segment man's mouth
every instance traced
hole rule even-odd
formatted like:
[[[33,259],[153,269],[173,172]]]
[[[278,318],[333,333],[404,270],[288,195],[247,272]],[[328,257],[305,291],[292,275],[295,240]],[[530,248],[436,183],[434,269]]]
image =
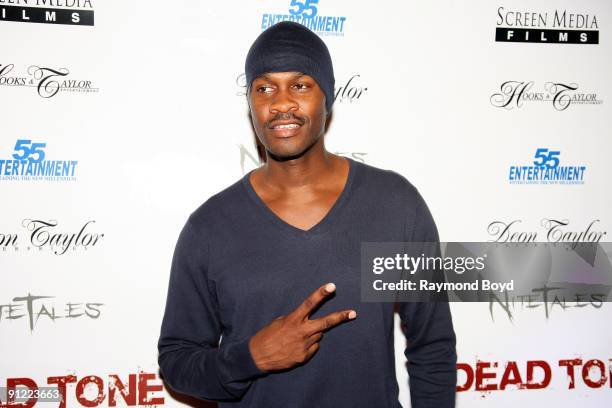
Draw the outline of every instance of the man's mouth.
[[[279,125],[273,126],[273,129],[288,129],[297,128],[301,126],[297,124],[288,124],[286,125]]]
[[[270,124],[270,128],[272,133],[275,137],[282,138],[287,138],[295,136],[299,131],[303,124],[299,121],[293,119],[291,120],[280,120],[274,121]]]

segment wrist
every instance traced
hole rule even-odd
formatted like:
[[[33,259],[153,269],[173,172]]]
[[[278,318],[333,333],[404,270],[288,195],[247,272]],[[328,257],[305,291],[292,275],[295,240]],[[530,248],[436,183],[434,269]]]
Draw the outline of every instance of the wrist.
[[[254,345],[254,336],[249,339],[248,344],[249,351],[252,359],[258,369],[263,372],[267,372],[265,365],[261,362],[257,353],[256,347]]]

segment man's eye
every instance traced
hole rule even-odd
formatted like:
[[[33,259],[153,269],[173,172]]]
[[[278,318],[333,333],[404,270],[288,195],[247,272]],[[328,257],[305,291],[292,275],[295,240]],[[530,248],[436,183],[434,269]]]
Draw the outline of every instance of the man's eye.
[[[307,87],[309,86],[303,83],[298,83],[294,85],[298,90],[301,90],[309,88]]]
[[[256,88],[257,92],[261,93],[265,93],[270,91],[271,87],[263,85]]]

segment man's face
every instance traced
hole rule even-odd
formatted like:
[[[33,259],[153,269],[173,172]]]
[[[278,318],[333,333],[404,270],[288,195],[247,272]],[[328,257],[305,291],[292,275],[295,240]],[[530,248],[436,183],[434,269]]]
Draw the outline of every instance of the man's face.
[[[323,135],[326,117],[325,96],[318,84],[311,76],[296,72],[281,72],[279,73],[268,73],[254,79],[248,97],[252,121],[256,133],[260,141],[273,158],[281,160],[299,156],[311,147]]]

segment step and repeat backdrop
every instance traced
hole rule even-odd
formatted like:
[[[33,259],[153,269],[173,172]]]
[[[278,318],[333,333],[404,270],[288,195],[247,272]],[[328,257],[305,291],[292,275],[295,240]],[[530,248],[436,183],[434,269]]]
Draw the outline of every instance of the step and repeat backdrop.
[[[226,2],[138,0],[0,0],[0,387],[58,387],[64,402],[31,402],[22,406],[95,407],[126,406],[213,406],[174,393],[165,386],[157,365],[157,343],[165,302],[171,258],[179,232],[189,214],[205,200],[259,165],[245,97],[244,61],[250,44],[262,30],[283,19],[304,23],[322,37],[332,53],[336,79],[334,117],[325,139],[329,151],[403,174],[422,192],[436,221],[443,241],[545,242],[604,242],[612,239],[612,160],[612,3],[606,0],[572,1],[418,1],[280,0]],[[612,306],[595,299],[565,299],[548,288],[530,295],[479,303],[451,305],[458,342],[458,407],[572,406],[599,407],[612,406]],[[402,406],[410,406],[403,349],[406,344],[396,315],[396,369]]]

